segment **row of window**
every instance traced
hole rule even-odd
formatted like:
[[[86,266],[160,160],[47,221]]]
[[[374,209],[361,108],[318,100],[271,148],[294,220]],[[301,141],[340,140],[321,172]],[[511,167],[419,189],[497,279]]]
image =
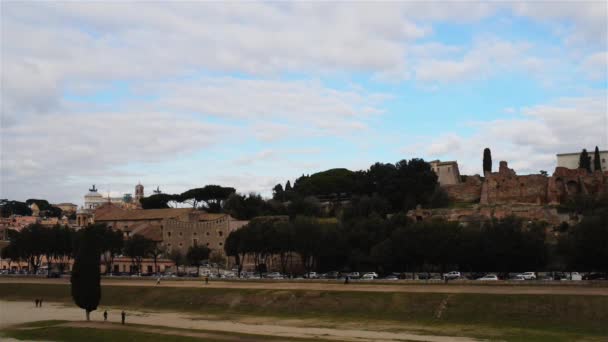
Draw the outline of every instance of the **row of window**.
[[[223,232],[221,231],[217,231],[219,237],[223,237]],[[170,237],[172,236],[172,232],[170,231],[167,232],[167,237],[171,238]],[[183,232],[179,231],[178,234],[180,237],[183,236]],[[206,232],[205,234],[206,236],[210,236],[210,232]],[[197,236],[197,232],[195,232],[194,231],[193,236]]]
[[[198,245],[198,241],[197,239],[193,239],[193,245]],[[183,243],[181,241],[178,245],[179,248],[181,248],[183,247]],[[166,246],[171,249],[172,245],[171,243],[167,243]],[[223,242],[219,242],[218,245],[218,247],[223,247]],[[205,245],[208,247],[211,247],[209,242],[208,241]]]

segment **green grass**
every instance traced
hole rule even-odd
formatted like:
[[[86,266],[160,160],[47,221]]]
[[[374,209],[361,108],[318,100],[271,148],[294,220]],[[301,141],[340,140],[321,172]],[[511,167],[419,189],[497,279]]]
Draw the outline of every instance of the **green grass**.
[[[2,332],[0,336],[9,337],[21,340],[32,340],[78,342],[85,341],[89,342],[106,341],[128,341],[163,342],[161,341],[178,342],[204,341],[209,342],[229,342],[233,341],[244,342],[271,341],[312,342],[313,340],[308,339],[234,333],[191,329],[161,328],[151,326],[134,324],[121,325],[117,324],[104,324],[103,328],[63,326],[67,321],[50,320],[46,321],[33,322],[12,327]],[[183,336],[187,334],[196,334],[199,336]]]
[[[362,292],[356,291],[277,290],[203,288],[138,287],[126,286],[103,286],[101,305],[113,307],[144,310],[166,310],[231,317],[240,315],[288,318],[308,318],[337,323],[357,321],[389,321],[412,326],[419,325],[432,334],[452,334],[442,327],[476,327],[471,331],[462,331],[465,336],[475,335],[486,336],[483,331],[502,331],[501,339],[517,341],[527,333],[531,340],[543,341],[576,340],[608,336],[608,296],[527,295],[465,294]],[[0,284],[0,300],[30,300],[41,296],[47,301],[71,303],[69,286],[57,284]],[[440,319],[434,317],[439,304],[449,295],[448,304]]]

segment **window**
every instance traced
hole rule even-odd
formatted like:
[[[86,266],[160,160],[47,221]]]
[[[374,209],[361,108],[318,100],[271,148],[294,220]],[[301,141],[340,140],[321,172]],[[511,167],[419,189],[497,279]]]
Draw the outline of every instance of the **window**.
[[[209,232],[206,232],[206,235],[209,236]]]
[[[223,232],[222,231],[218,231],[218,234],[221,238],[223,236]]]
[[[183,245],[180,241],[179,246],[180,247],[184,246]]]
[[[451,172],[451,167],[448,167],[447,170],[448,173]]]
[[[169,232],[171,231],[167,232],[167,237],[171,237],[171,232]]]
[[[223,244],[222,242],[219,242],[219,243],[220,248]]]
[[[193,239],[193,245],[195,245],[195,247],[198,243],[198,239]]]
[[[195,232],[192,234],[195,236],[197,236],[197,233]]]
[[[207,247],[209,247],[209,242],[207,242]]]
[[[184,235],[183,234],[180,230],[179,235],[180,237]]]

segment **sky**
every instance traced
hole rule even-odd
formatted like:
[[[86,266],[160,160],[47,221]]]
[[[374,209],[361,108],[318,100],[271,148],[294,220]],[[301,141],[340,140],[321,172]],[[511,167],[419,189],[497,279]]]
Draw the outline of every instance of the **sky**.
[[[0,6],[0,106],[0,198],[20,200],[39,198],[82,205],[83,196],[94,183],[104,195],[132,193],[137,182],[144,184],[147,196],[158,186],[165,193],[177,193],[211,183],[234,187],[241,193],[256,192],[268,197],[274,184],[331,168],[365,169],[375,162],[393,163],[403,159],[457,160],[462,174],[481,173],[483,148],[490,147],[495,166],[503,159],[521,175],[555,170],[556,154],[596,148],[608,149],[608,6],[606,1],[464,2],[192,2],[97,1],[93,2],[29,2],[1,1]]]

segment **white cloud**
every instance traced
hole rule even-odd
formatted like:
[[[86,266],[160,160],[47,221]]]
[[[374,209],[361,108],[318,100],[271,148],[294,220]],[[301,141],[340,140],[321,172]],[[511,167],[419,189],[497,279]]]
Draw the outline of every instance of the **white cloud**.
[[[428,138],[416,148],[424,148],[427,158],[457,159],[462,171],[466,173],[481,173],[481,153],[486,146],[491,149],[495,166],[499,160],[507,160],[510,166],[520,173],[535,173],[542,169],[551,172],[556,167],[556,153],[576,152],[584,148],[598,146],[602,148],[608,147],[608,93],[601,91],[587,96],[572,98],[561,98],[551,103],[522,108],[523,117],[508,119],[500,119],[474,123],[475,132],[469,136],[464,136],[453,133],[447,133],[437,138]]]
[[[581,67],[583,71],[589,79],[596,81],[604,81],[608,80],[608,51],[603,51],[592,54],[586,57],[582,62]]]

